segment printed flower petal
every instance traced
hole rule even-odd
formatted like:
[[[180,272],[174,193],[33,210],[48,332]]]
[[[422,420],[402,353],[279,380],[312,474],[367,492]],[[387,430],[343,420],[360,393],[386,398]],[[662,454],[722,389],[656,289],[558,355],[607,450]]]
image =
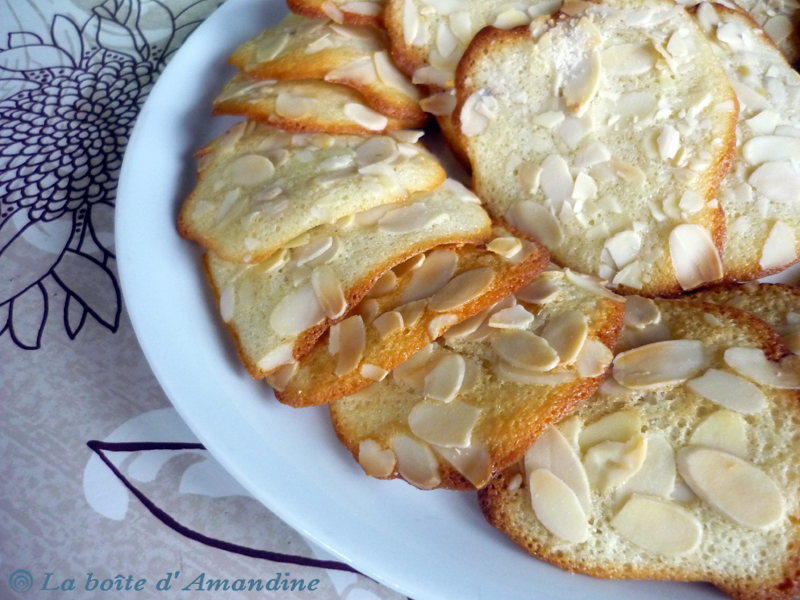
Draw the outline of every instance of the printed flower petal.
[[[75,296],[71,294],[67,294],[64,309],[64,322],[67,333],[70,338],[74,340],[85,324],[88,312],[84,306],[77,300]]]
[[[62,15],[56,15],[51,26],[51,34],[54,44],[69,55],[72,59],[75,65],[79,65],[83,54],[83,43],[80,30],[76,24],[70,19]]]
[[[36,45],[43,44],[43,40],[36,34],[28,32],[11,32],[8,36],[8,42],[9,48],[14,48],[24,46]]]
[[[41,339],[48,313],[48,296],[42,283],[38,283],[14,299],[10,312],[10,333],[16,345],[29,350],[38,349],[41,344]]]
[[[120,291],[115,277],[107,267],[89,256],[69,250],[64,253],[63,259],[53,268],[53,275],[62,286],[76,297],[97,320],[113,331],[117,330],[121,310]]]
[[[68,67],[75,67],[70,55],[55,46],[45,45],[35,45],[13,48],[0,52],[0,68],[12,71],[27,71],[51,68]]]

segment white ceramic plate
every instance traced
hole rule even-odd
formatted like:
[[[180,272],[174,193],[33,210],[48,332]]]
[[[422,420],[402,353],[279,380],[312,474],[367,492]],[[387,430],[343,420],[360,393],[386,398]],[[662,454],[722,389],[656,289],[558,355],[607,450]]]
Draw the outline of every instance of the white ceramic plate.
[[[182,417],[222,465],[258,499],[289,524],[358,569],[415,600],[546,599],[640,600],[674,598],[697,600],[723,597],[709,585],[603,581],[566,573],[533,559],[484,522],[474,494],[444,491],[422,492],[400,481],[384,482],[367,478],[333,434],[326,408],[296,410],[277,403],[267,385],[253,381],[238,362],[232,340],[220,323],[211,293],[202,273],[199,247],[178,237],[174,224],[181,201],[194,182],[193,151],[229,127],[235,120],[209,117],[211,102],[233,72],[224,60],[238,44],[281,19],[286,10],[281,0],[229,0],[190,37],[162,75],[144,107],[129,144],[119,185],[116,232],[119,265],[125,299],[137,336],[158,379]]]

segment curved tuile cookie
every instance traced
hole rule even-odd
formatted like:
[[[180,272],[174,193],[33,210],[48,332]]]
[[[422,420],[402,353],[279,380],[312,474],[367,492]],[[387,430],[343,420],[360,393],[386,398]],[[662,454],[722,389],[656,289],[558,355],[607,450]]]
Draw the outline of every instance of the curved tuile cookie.
[[[600,5],[585,3],[553,24],[507,31],[486,28],[477,36],[460,63],[457,81],[458,104],[454,118],[473,167],[473,187],[494,217],[503,217],[516,229],[543,242],[557,263],[613,281],[614,286],[650,296],[694,288],[722,277],[720,257],[724,235],[724,215],[716,200],[719,182],[729,169],[735,142],[736,97],[704,34],[684,10],[665,0],[648,0],[643,4],[616,0]]]
[[[384,478],[402,477],[419,488],[475,489],[484,486],[493,474],[517,461],[544,428],[568,414],[593,393],[601,383],[612,356],[610,350],[622,324],[623,298],[613,295],[589,279],[571,272],[547,271],[509,298],[454,328],[395,369],[389,377],[329,406],[337,435],[369,475]],[[376,468],[373,458],[381,452],[383,469]]]
[[[328,18],[339,24],[368,25],[378,28],[383,28],[383,16],[385,4],[385,0],[287,0],[287,5],[293,13],[310,18]]]
[[[392,49],[392,55],[398,67],[418,83],[441,89],[454,87],[457,64],[474,36],[486,26],[507,29],[529,24],[532,19],[553,14],[561,8],[562,0],[525,0],[512,5],[487,1],[449,0],[387,0],[384,18]]]
[[[736,284],[729,284],[708,288],[692,294],[690,298],[710,303],[729,305],[753,314],[773,327],[781,337],[785,345],[795,354],[800,354],[800,288],[779,284],[749,282],[742,285]]]
[[[745,281],[775,273],[800,260],[800,139],[800,75],[786,62],[785,58],[746,14],[723,6],[704,3],[693,9],[698,22],[708,36],[737,94],[739,105],[737,132],[736,158],[729,174],[722,180],[718,198],[725,213],[727,233],[722,257],[726,279]]]
[[[331,83],[339,83],[358,90],[372,108],[386,115],[413,122],[412,127],[422,126],[428,118],[418,105],[420,93],[407,77],[394,66],[389,56],[389,44],[385,32],[368,26],[341,25],[328,20],[311,19],[290,14],[283,22],[248,41],[237,49],[228,61],[253,79],[323,79]]]
[[[420,124],[416,119],[399,119],[377,112],[368,106],[359,92],[346,86],[313,79],[284,81],[270,80],[255,80],[240,74],[229,83],[214,102],[212,114],[240,115],[277,128],[293,132],[319,132],[356,135],[368,135],[412,128]]]
[[[696,344],[702,347],[702,358],[693,374],[652,388],[630,389],[617,384],[607,385],[572,416],[544,434],[526,454],[525,461],[503,472],[478,494],[486,519],[533,555],[566,570],[602,578],[707,581],[739,600],[787,600],[800,594],[800,525],[796,516],[800,511],[800,479],[797,468],[797,445],[800,438],[800,392],[751,382],[734,373],[723,359],[731,347],[749,348],[773,364],[787,353],[774,331],[765,323],[738,309],[683,299],[656,301],[659,320],[667,327],[673,344]],[[568,514],[548,501],[556,496],[540,485],[545,470],[568,487],[579,506]],[[554,509],[580,533],[568,541],[564,529],[558,532],[547,509]],[[616,357],[613,372],[616,378],[623,354]],[[655,365],[655,373],[671,368],[663,363]],[[654,358],[646,345],[638,350]]]
[[[389,136],[355,136],[320,134],[290,134],[253,121],[243,121],[198,152],[199,165],[197,186],[184,202],[178,220],[178,231],[184,237],[195,240],[225,260],[257,263],[269,257],[282,246],[305,231],[323,223],[333,223],[339,218],[378,206],[405,200],[413,192],[433,190],[446,178],[444,170],[422,145],[399,142]]]
[[[225,262],[212,253],[206,253],[204,263],[224,322],[235,338],[241,360],[254,378],[262,378],[284,365],[290,364],[308,352],[328,327],[342,319],[349,309],[356,305],[383,273],[409,257],[441,244],[479,243],[490,237],[491,223],[479,204],[465,201],[444,186],[432,192],[415,194],[407,202],[381,206],[345,218],[334,224],[320,225],[288,243],[264,262],[254,265]]]
[[[798,36],[798,25],[800,25],[800,4],[794,0],[739,0],[726,7],[730,10],[739,8],[750,16],[757,26],[761,27],[789,63],[794,64],[800,59],[800,36]],[[683,0],[678,3],[688,7],[696,6],[701,3],[696,0]]]
[[[361,315],[366,328],[366,342],[360,367],[338,376],[335,369],[340,356],[331,352],[330,329],[319,341],[313,349],[300,360],[296,373],[275,392],[281,402],[297,407],[312,406],[331,402],[353,394],[370,384],[378,377],[384,376],[451,327],[472,317],[517,290],[544,269],[548,261],[548,254],[541,245],[512,237],[502,232],[488,244],[437,248],[410,259],[385,275],[351,313]],[[429,299],[456,277],[487,268],[494,276],[484,289],[475,289],[475,295],[466,302],[445,312],[426,309]],[[456,316],[455,322],[442,317]]]

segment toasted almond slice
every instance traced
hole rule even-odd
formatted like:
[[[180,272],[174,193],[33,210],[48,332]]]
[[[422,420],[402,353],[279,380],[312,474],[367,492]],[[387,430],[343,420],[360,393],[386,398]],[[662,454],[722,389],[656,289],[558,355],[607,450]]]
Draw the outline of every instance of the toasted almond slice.
[[[392,269],[398,277],[401,277],[407,273],[416,270],[423,264],[426,259],[426,255],[423,252],[408,259],[396,266]]]
[[[764,395],[759,388],[749,381],[731,373],[715,369],[710,369],[700,377],[687,382],[687,387],[699,395],[728,409],[746,414],[754,414],[764,409],[766,402]]]
[[[432,296],[440,290],[452,279],[458,264],[458,255],[454,250],[448,249],[435,250],[428,254],[421,266],[415,271],[410,282],[404,291],[401,299],[403,303],[411,302]]]
[[[451,92],[441,92],[427,97],[421,100],[419,104],[423,111],[438,116],[447,116],[451,115],[455,109],[457,102],[456,96]]]
[[[312,240],[304,246],[297,248],[293,254],[294,258],[298,266],[302,266],[315,260],[330,250],[334,244],[334,238],[331,236],[319,236]]]
[[[588,540],[589,528],[586,514],[573,490],[564,482],[546,469],[536,469],[530,473],[529,479],[532,507],[536,516],[545,528],[557,537],[572,543],[580,543]]]
[[[380,303],[374,299],[365,299],[356,308],[358,314],[360,314],[365,324],[371,324],[379,314],[380,308]]]
[[[427,373],[427,366],[433,354],[435,344],[428,344],[405,361],[396,367],[392,372],[393,379],[401,386],[409,386],[421,391],[424,383],[424,378]]]
[[[285,365],[281,367],[272,373],[266,376],[267,383],[274,389],[278,391],[283,391],[298,369],[298,363],[294,362],[293,363]]]
[[[527,285],[521,288],[515,292],[516,298],[521,301],[541,305],[543,305],[555,299],[558,295],[560,291],[560,287],[555,283],[552,277],[546,276],[540,276]]]
[[[567,279],[572,283],[583,289],[591,292],[606,298],[621,302],[625,301],[624,297],[617,295],[605,287],[601,282],[602,280],[577,273],[569,269],[565,269],[564,272]]]
[[[488,483],[492,473],[492,465],[491,458],[485,446],[479,441],[473,439],[471,444],[465,448],[454,448],[434,447],[437,452],[463,475],[477,488],[482,488]]]
[[[437,312],[445,312],[467,304],[482,294],[493,283],[496,274],[492,267],[480,267],[462,273],[455,277],[432,296],[428,303],[428,309]]]
[[[524,459],[525,472],[529,474],[536,469],[547,469],[570,487],[578,499],[585,513],[589,514],[591,510],[591,500],[589,484],[585,470],[577,454],[559,429],[552,425],[547,427],[525,454]]]
[[[652,433],[646,434],[647,442],[647,449],[643,464],[637,473],[615,490],[615,497],[616,501],[624,500],[632,494],[643,494],[665,498],[669,498],[674,488],[676,480],[676,473],[675,454],[669,441],[663,435]]]
[[[702,539],[702,525],[696,517],[677,504],[667,500],[634,494],[621,510],[611,521],[611,526],[625,538],[648,551],[668,556],[680,556],[694,552],[699,546]]]
[[[229,173],[232,182],[236,185],[249,186],[253,186],[267,181],[274,175],[275,169],[274,165],[267,157],[251,154],[240,157],[230,164]]]
[[[614,361],[613,375],[617,382],[632,389],[649,389],[681,382],[693,377],[707,367],[708,358],[701,342],[697,340],[670,340],[646,345],[618,354]]]
[[[339,323],[339,346],[335,373],[337,377],[341,377],[357,368],[363,356],[366,343],[366,333],[364,324],[360,315],[354,315]]]
[[[344,113],[347,118],[367,129],[373,131],[381,131],[387,128],[388,122],[388,117],[377,112],[366,106],[356,103],[347,103],[344,108]]]
[[[540,178],[540,184],[542,191],[547,199],[553,201],[558,208],[561,203],[570,199],[573,193],[574,183],[569,167],[565,160],[559,155],[548,155],[542,163],[542,172]]]
[[[397,276],[391,269],[382,275],[375,283],[365,297],[368,298],[376,298],[384,295],[395,289],[397,282]]]
[[[587,338],[577,359],[576,367],[579,376],[583,378],[597,377],[604,374],[613,361],[614,356],[612,351],[604,344],[597,340]]]
[[[670,234],[669,241],[670,255],[678,282],[684,290],[693,289],[705,283],[720,279],[723,274],[721,259],[712,239],[708,231],[700,225],[690,224],[681,224],[674,228]]]
[[[586,340],[588,333],[588,319],[583,313],[571,310],[556,315],[549,320],[542,331],[541,336],[559,355],[559,364],[571,364],[576,360]]]
[[[446,403],[450,402],[456,397],[460,390],[463,382],[466,368],[464,359],[460,354],[452,353],[438,361],[425,377],[423,392],[426,397]]]
[[[518,202],[512,206],[506,214],[506,218],[511,225],[525,234],[540,242],[550,249],[558,247],[562,243],[563,235],[560,224],[556,218],[549,210],[533,201],[526,200]]]
[[[770,361],[761,350],[754,348],[745,348],[738,347],[727,349],[724,354],[725,363],[738,373],[756,383],[782,389],[800,389],[800,369],[797,362],[791,357],[787,357],[779,363]]]
[[[779,488],[771,478],[754,465],[730,454],[713,449],[700,446],[687,446],[678,451],[677,458],[678,472],[693,491],[713,508],[740,525],[752,529],[764,531],[776,526],[785,516],[784,499]]]
[[[637,412],[629,409],[612,413],[601,418],[585,427],[581,432],[578,440],[580,448],[583,453],[589,448],[601,442],[607,441],[626,442],[641,431],[642,422]]]
[[[738,413],[725,409],[721,409],[711,414],[700,423],[691,435],[690,443],[694,445],[709,447],[743,458],[747,457],[748,453],[747,426],[743,417]]]
[[[569,371],[564,371],[556,373],[537,373],[527,369],[522,369],[512,365],[503,360],[499,360],[492,368],[499,379],[525,385],[539,385],[554,386],[576,380],[575,374]]]
[[[374,54],[374,60],[377,74],[381,81],[385,84],[396,89],[413,100],[419,100],[420,96],[418,89],[402,74],[392,62],[389,56],[389,52],[385,50]]]
[[[522,248],[522,243],[518,238],[512,237],[500,237],[493,240],[486,246],[488,250],[506,258],[511,258],[520,252]]]
[[[642,434],[637,434],[626,442],[604,441],[589,448],[584,457],[583,462],[590,485],[603,493],[611,490],[623,484],[638,472],[644,462],[647,448],[647,438]]]
[[[389,449],[384,450],[377,442],[371,439],[367,439],[359,442],[359,448],[358,461],[368,476],[380,478],[384,478],[388,477],[393,473],[396,463],[396,458],[394,452]]]
[[[220,294],[220,298],[219,303],[221,316],[224,322],[229,322],[233,319],[235,312],[235,289],[233,285],[229,285],[224,288]]]
[[[520,305],[515,306],[500,310],[492,315],[489,319],[488,323],[490,327],[501,329],[524,329],[529,325],[534,322],[535,316]]]
[[[402,315],[396,311],[389,311],[372,320],[372,324],[377,330],[382,340],[383,339],[394,332],[401,331],[404,327],[404,321]]]
[[[460,115],[461,127],[461,131],[465,136],[470,137],[477,135],[484,131],[489,123],[490,119],[481,108],[486,91],[482,89],[471,94],[463,104]]]
[[[389,233],[398,234],[407,233],[424,228],[433,223],[438,215],[430,210],[428,206],[422,202],[416,202],[411,205],[391,210],[378,221],[378,228],[382,231]]]
[[[406,46],[412,46],[418,34],[420,27],[419,15],[413,0],[404,0],[403,11],[403,36]]]
[[[797,244],[794,229],[782,221],[778,220],[773,226],[764,244],[759,264],[762,269],[768,270],[779,269],[785,267],[796,260],[797,254]]]
[[[359,167],[367,166],[378,163],[390,163],[399,156],[397,143],[391,138],[386,136],[376,136],[370,138],[359,146],[356,151],[355,160]]]
[[[607,239],[603,247],[608,251],[617,268],[621,269],[633,261],[638,256],[642,246],[642,236],[633,230],[625,230]]]
[[[566,105],[579,116],[583,115],[596,95],[600,85],[603,67],[600,52],[596,50],[590,50],[565,79],[563,86],[563,92]],[[587,18],[585,23],[592,24]]]
[[[257,364],[258,368],[263,372],[270,372],[275,370],[284,365],[290,364],[294,362],[293,351],[293,343],[287,343],[279,346],[260,359]]]
[[[432,444],[446,448],[456,447],[463,448],[469,447],[473,429],[481,413],[480,409],[458,400],[447,403],[435,402],[424,400],[413,407],[409,414],[408,421],[411,431],[422,440]]]
[[[800,201],[800,177],[789,162],[767,162],[761,165],[752,173],[747,181],[751,186],[771,200],[783,204],[793,204]]]
[[[441,481],[438,470],[438,462],[430,448],[405,435],[397,435],[392,438],[391,444],[397,458],[399,473],[406,481],[421,489],[431,489],[437,486]]]
[[[415,325],[419,321],[427,306],[427,299],[421,299],[404,304],[395,309],[403,317],[404,327],[410,327]]]
[[[325,317],[325,312],[312,285],[308,283],[294,290],[276,305],[270,316],[270,325],[277,333],[287,336],[296,336],[306,330],[322,322]]]
[[[333,319],[341,317],[347,308],[347,302],[340,282],[330,267],[326,265],[316,266],[311,275],[311,283],[324,312],[327,317]]]
[[[493,335],[491,342],[491,346],[500,358],[511,365],[529,371],[544,372],[552,369],[560,363],[558,354],[545,339],[531,332],[522,330],[502,330]]]
[[[626,296],[625,312],[623,319],[623,323],[625,327],[633,328],[639,330],[643,330],[649,325],[653,325],[658,324],[661,320],[661,312],[653,300],[636,296]]]
[[[602,53],[602,64],[607,74],[614,76],[634,76],[646,73],[655,66],[658,55],[650,41],[642,43],[627,43],[606,47]]]
[[[458,323],[458,317],[453,314],[442,314],[436,316],[429,322],[427,330],[432,339],[437,339],[449,328]]]
[[[389,371],[378,366],[369,364],[363,364],[360,369],[360,374],[366,379],[374,381],[382,381],[388,375]]]

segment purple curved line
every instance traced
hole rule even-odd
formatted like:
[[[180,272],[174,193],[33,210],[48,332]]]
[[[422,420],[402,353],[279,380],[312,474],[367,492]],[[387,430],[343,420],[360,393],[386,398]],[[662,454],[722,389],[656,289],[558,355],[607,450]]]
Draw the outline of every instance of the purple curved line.
[[[227,542],[201,534],[181,524],[156,505],[130,482],[105,455],[103,451],[114,452],[132,452],[152,450],[205,450],[204,445],[197,443],[165,443],[149,442],[113,443],[91,440],[86,443],[116,476],[158,520],[187,538],[218,549],[260,559],[308,567],[339,570],[364,575],[352,567],[342,562],[321,560],[263,550],[259,550]]]

